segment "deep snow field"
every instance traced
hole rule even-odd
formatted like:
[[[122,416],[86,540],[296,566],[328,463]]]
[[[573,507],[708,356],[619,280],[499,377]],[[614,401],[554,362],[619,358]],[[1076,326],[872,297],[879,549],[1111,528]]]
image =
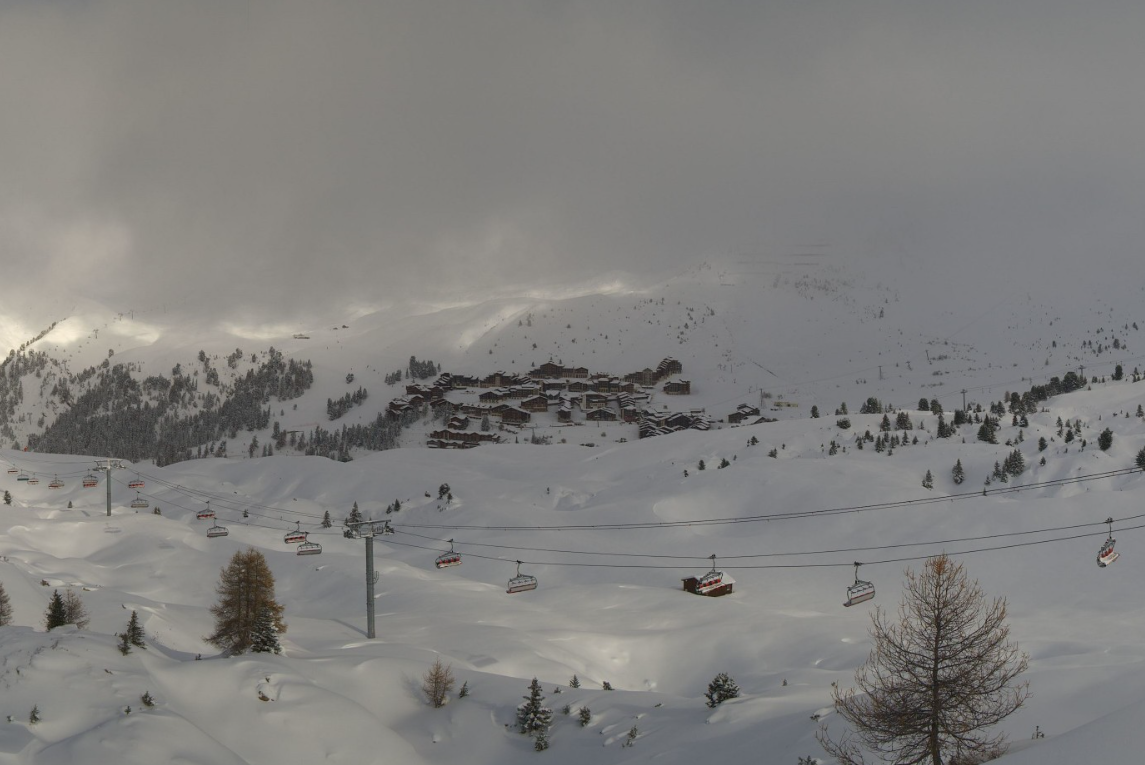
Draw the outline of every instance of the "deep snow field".
[[[144,317],[107,319],[94,308],[71,316],[35,347],[70,356],[73,371],[115,352],[114,361],[141,361],[149,372],[192,361],[195,353],[276,347],[315,362],[316,383],[283,426],[324,423],[324,401],[344,393],[347,370],[370,390],[369,406],[353,410],[345,422],[369,421],[394,393],[380,379],[415,353],[463,374],[526,369],[550,357],[620,373],[675,355],[698,391],[679,405],[706,407],[717,418],[765,390],[801,405],[775,413],[780,422],[619,442],[620,425],[595,446],[503,444],[456,452],[421,449],[422,432],[409,432],[407,449],[357,454],[351,463],[289,455],[251,459],[234,443],[231,459],[127,465],[113,473],[113,515],[105,517],[105,487],[80,487],[96,456],[0,451],[0,485],[14,500],[0,509],[0,578],[12,599],[16,626],[0,630],[0,763],[526,763],[749,761],[790,765],[809,755],[827,760],[815,740],[818,716],[838,733],[829,702],[832,682],[847,686],[869,651],[869,613],[898,607],[903,571],[942,551],[956,555],[989,596],[1007,597],[1013,637],[1030,656],[1030,701],[1002,725],[1013,744],[1005,763],[1139,762],[1145,747],[1145,618],[1141,598],[1145,474],[1126,471],[1145,442],[1144,384],[1110,381],[1049,400],[1022,431],[1025,473],[982,494],[983,480],[1014,447],[978,443],[969,424],[954,439],[935,439],[936,416],[915,411],[920,396],[939,398],[948,413],[967,399],[985,404],[1082,364],[1095,376],[1140,363],[1131,322],[1141,288],[1130,284],[1100,300],[1058,302],[1054,295],[968,295],[955,313],[880,279],[704,266],[659,284],[433,307],[412,315],[391,307],[320,327],[218,327],[198,337]],[[284,655],[223,658],[205,642],[220,569],[247,545],[266,553],[285,612]],[[344,538],[340,525],[355,502],[366,517],[389,519],[396,533],[375,541],[377,639],[367,640],[364,541]],[[888,454],[854,447],[855,434],[877,433],[881,415],[857,414],[868,395],[910,412],[919,442]],[[513,729],[514,711],[535,675],[557,713],[549,751],[538,753]],[[88,629],[43,631],[43,616],[53,588],[78,591],[92,617]],[[439,657],[471,694],[432,710],[419,692],[420,676]],[[680,579],[707,571],[711,554],[737,584],[727,598],[702,598],[682,592]],[[735,678],[743,695],[711,711],[701,695],[719,671]],[[874,600],[849,609],[842,605],[857,560],[879,591]],[[122,657],[115,647],[132,609],[139,612],[150,646]],[[298,557],[282,538],[297,523],[324,547],[320,556]],[[1104,570],[1094,562],[1111,516],[1122,559]],[[508,595],[504,589],[518,562],[540,581],[535,591]],[[209,540],[196,514],[208,502],[230,535]],[[453,539],[463,565],[438,571],[433,561]],[[1115,330],[1128,348],[1095,356],[1082,341],[1109,342]],[[1056,418],[1083,422],[1077,441],[1063,444]],[[852,429],[839,430],[832,410],[846,401]],[[39,474],[39,486],[18,482],[9,467]],[[131,509],[138,477],[149,509]],[[1106,426],[1116,434],[1106,453],[1095,442]],[[955,486],[950,469],[960,458],[968,480]],[[1006,414],[998,440],[1019,437]],[[575,719],[583,705],[593,712],[585,729]],[[438,501],[440,484],[449,483],[454,501]],[[336,525],[327,531],[317,524],[326,510]],[[920,486],[927,469],[935,476],[933,491]],[[640,732],[632,747],[622,746],[634,724]],[[33,705],[43,720],[27,723]]]
[[[889,456],[869,448],[826,457],[819,446],[839,436],[832,417],[677,435],[605,448],[504,446],[454,453],[403,449],[360,457],[348,465],[308,457],[192,461],[163,468],[132,464],[113,474],[113,517],[104,516],[104,488],[79,488],[90,459],[3,451],[3,461],[66,481],[61,490],[4,480],[14,499],[0,517],[0,576],[12,599],[17,626],[0,632],[4,686],[0,750],[10,762],[450,762],[514,762],[542,756],[562,762],[695,761],[712,754],[785,763],[818,751],[812,714],[830,715],[829,684],[846,683],[869,650],[866,633],[870,608],[896,606],[904,562],[876,562],[1085,534],[1083,538],[959,556],[987,593],[1008,597],[1013,637],[1030,653],[1031,700],[1004,725],[1016,745],[1011,762],[1076,762],[1078,751],[1131,755],[1142,734],[1130,723],[1145,702],[1137,542],[1139,521],[1144,478],[1138,473],[981,497],[979,480],[1010,448],[929,437]],[[1058,398],[1032,419],[1022,448],[1032,466],[1010,487],[1113,471],[1129,466],[1145,439],[1141,418],[1110,418],[1142,400],[1140,386],[1125,382]],[[205,642],[219,569],[247,544],[266,552],[289,626],[282,655],[221,658]],[[377,640],[365,639],[364,542],[316,526],[325,509],[339,522],[355,501],[366,517],[389,518],[397,533],[377,539]],[[540,678],[558,714],[550,751],[540,755],[507,725],[532,676]],[[1110,451],[1049,446],[1046,466],[1036,465],[1038,435],[1052,435],[1057,414],[1116,429]],[[970,497],[859,512],[723,525],[674,525],[618,530],[616,524],[657,524],[864,506],[954,494]],[[67,585],[80,592],[92,618],[87,630],[41,631],[50,589]],[[433,711],[417,692],[420,675],[439,656],[472,693]],[[733,595],[712,599],[682,593],[679,578],[704,571],[711,553],[737,581]],[[702,702],[708,680],[723,670],[735,677],[744,695],[712,712]],[[855,559],[880,590],[875,600],[847,610],[841,605]],[[132,608],[141,615],[150,647],[123,658],[114,646]],[[324,547],[321,556],[299,557],[281,538],[299,520]],[[1111,515],[1123,558],[1103,571],[1094,563]],[[541,582],[535,591],[510,595],[503,590],[518,561]],[[142,493],[163,515],[131,510],[127,481],[139,475],[148,483]],[[209,500],[230,536],[208,539],[196,514]],[[438,571],[432,561],[450,537],[464,557],[463,565]],[[877,429],[879,415],[853,415],[854,430]],[[960,457],[970,477],[957,488],[948,473]],[[594,712],[591,726],[579,728],[574,711],[585,704]],[[436,499],[439,484],[448,482],[456,498],[448,506]],[[944,539],[1036,532],[944,545]],[[641,734],[631,749],[620,746],[633,724]],[[927,468],[937,477],[933,492],[919,485]],[[145,690],[159,702],[145,711],[138,702]],[[44,719],[33,727],[25,721],[34,704]],[[394,498],[403,502],[398,514],[383,513]],[[1029,746],[1036,725],[1048,736]],[[574,672],[584,685],[566,688]]]

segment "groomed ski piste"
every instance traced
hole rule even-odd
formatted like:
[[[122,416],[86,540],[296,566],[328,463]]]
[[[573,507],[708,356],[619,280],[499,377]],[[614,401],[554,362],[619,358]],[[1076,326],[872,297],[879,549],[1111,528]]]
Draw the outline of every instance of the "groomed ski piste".
[[[1008,598],[1012,636],[1029,655],[1032,698],[1002,726],[1014,745],[1003,762],[1071,763],[1097,751],[1109,762],[1132,762],[1143,742],[1138,720],[1145,701],[1140,593],[1145,483],[1133,460],[1145,442],[1145,423],[1133,415],[1143,388],[1125,380],[1054,398],[1024,428],[1025,473],[1007,483],[980,481],[1011,448],[955,438],[934,438],[935,416],[911,412],[920,443],[886,453],[854,448],[853,433],[877,432],[881,415],[853,415],[850,434],[841,434],[832,417],[675,435],[607,447],[505,445],[457,453],[404,449],[360,456],[347,465],[315,457],[188,461],[164,468],[132,463],[112,471],[112,517],[106,517],[104,472],[97,487],[81,486],[96,464],[92,456],[0,452],[4,467],[60,477],[64,487],[30,486],[0,471],[14,502],[0,511],[0,576],[12,600],[16,625],[0,630],[3,657],[0,750],[9,762],[533,762],[624,762],[640,759],[687,763],[710,757],[789,763],[808,755],[825,758],[813,737],[821,722],[833,725],[830,684],[847,685],[870,649],[867,631],[871,609],[898,607],[903,570],[940,551],[955,555],[988,594]],[[288,625],[281,655],[222,657],[206,642],[220,569],[248,545],[267,555]],[[365,638],[365,542],[345,537],[341,525],[355,501],[364,517],[388,521],[396,533],[375,538],[377,639]],[[549,750],[539,755],[514,726],[515,708],[536,675],[557,715]],[[43,615],[54,588],[79,592],[92,618],[88,628],[43,631]],[[432,710],[419,691],[421,675],[439,657],[471,693]],[[709,571],[711,554],[737,584],[728,597],[700,597],[683,592],[680,579]],[[1057,416],[1117,433],[1109,451],[1055,438]],[[742,688],[742,697],[708,710],[701,694],[718,672],[728,672]],[[122,657],[115,647],[132,609],[140,614],[149,647]],[[877,597],[848,609],[841,606],[858,560]],[[320,556],[299,556],[283,535],[299,527],[323,547]],[[1110,517],[1121,558],[1104,569],[1096,564]],[[505,593],[518,562],[539,584],[533,592]],[[441,570],[433,564],[451,538],[463,564]],[[955,486],[949,469],[960,458],[969,479]],[[848,447],[833,457],[822,447],[834,438]],[[933,491],[919,485],[927,469],[936,477]],[[213,524],[228,527],[228,536],[207,538]],[[593,713],[588,727],[576,721],[581,706]],[[452,503],[437,497],[442,483],[450,484]],[[138,703],[144,691],[156,698],[152,709]],[[1044,453],[1036,450],[1041,436],[1055,439]],[[634,725],[640,733],[631,747],[622,747]],[[198,519],[208,500],[216,519]],[[1004,420],[1000,438],[1018,433]],[[27,723],[33,705],[43,719]],[[328,510],[336,525],[319,525]]]

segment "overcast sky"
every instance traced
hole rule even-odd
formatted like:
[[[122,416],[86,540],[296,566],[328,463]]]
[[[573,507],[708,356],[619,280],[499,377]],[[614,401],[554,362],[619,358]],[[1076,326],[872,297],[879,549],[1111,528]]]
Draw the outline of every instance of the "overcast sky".
[[[100,0],[0,0],[0,255],[8,307],[81,293],[124,311],[141,303],[241,300],[272,317],[329,305],[507,281],[577,278],[606,268],[644,271],[748,251],[783,255],[814,242],[838,258],[893,257],[951,271],[988,263],[1002,275],[1106,261],[1140,269],[1145,211],[1145,3],[965,0],[955,2],[781,1],[365,0],[361,2]]]

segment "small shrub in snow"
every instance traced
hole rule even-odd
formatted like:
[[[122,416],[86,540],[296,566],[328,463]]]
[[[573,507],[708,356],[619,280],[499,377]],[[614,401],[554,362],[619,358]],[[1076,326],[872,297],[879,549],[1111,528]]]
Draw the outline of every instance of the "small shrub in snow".
[[[578,714],[579,723],[581,727],[586,727],[591,723],[592,715],[590,709],[587,707],[581,707]]]

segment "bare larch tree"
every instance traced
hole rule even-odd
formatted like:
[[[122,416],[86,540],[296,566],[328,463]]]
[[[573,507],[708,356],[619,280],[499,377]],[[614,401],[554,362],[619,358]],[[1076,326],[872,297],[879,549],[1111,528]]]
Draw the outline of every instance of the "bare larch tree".
[[[881,608],[874,611],[870,633],[875,645],[867,661],[856,670],[855,687],[844,691],[836,685],[833,690],[834,708],[851,727],[838,741],[830,737],[825,724],[817,736],[824,749],[844,765],[862,765],[866,751],[879,760],[897,765],[973,765],[997,757],[1006,750],[1004,735],[990,729],[1021,706],[1029,695],[1028,684],[1014,681],[1027,667],[1028,658],[1010,640],[1005,599],[999,597],[988,603],[977,582],[969,581],[962,566],[942,555],[927,560],[920,574],[907,570],[905,589],[896,620]]]

